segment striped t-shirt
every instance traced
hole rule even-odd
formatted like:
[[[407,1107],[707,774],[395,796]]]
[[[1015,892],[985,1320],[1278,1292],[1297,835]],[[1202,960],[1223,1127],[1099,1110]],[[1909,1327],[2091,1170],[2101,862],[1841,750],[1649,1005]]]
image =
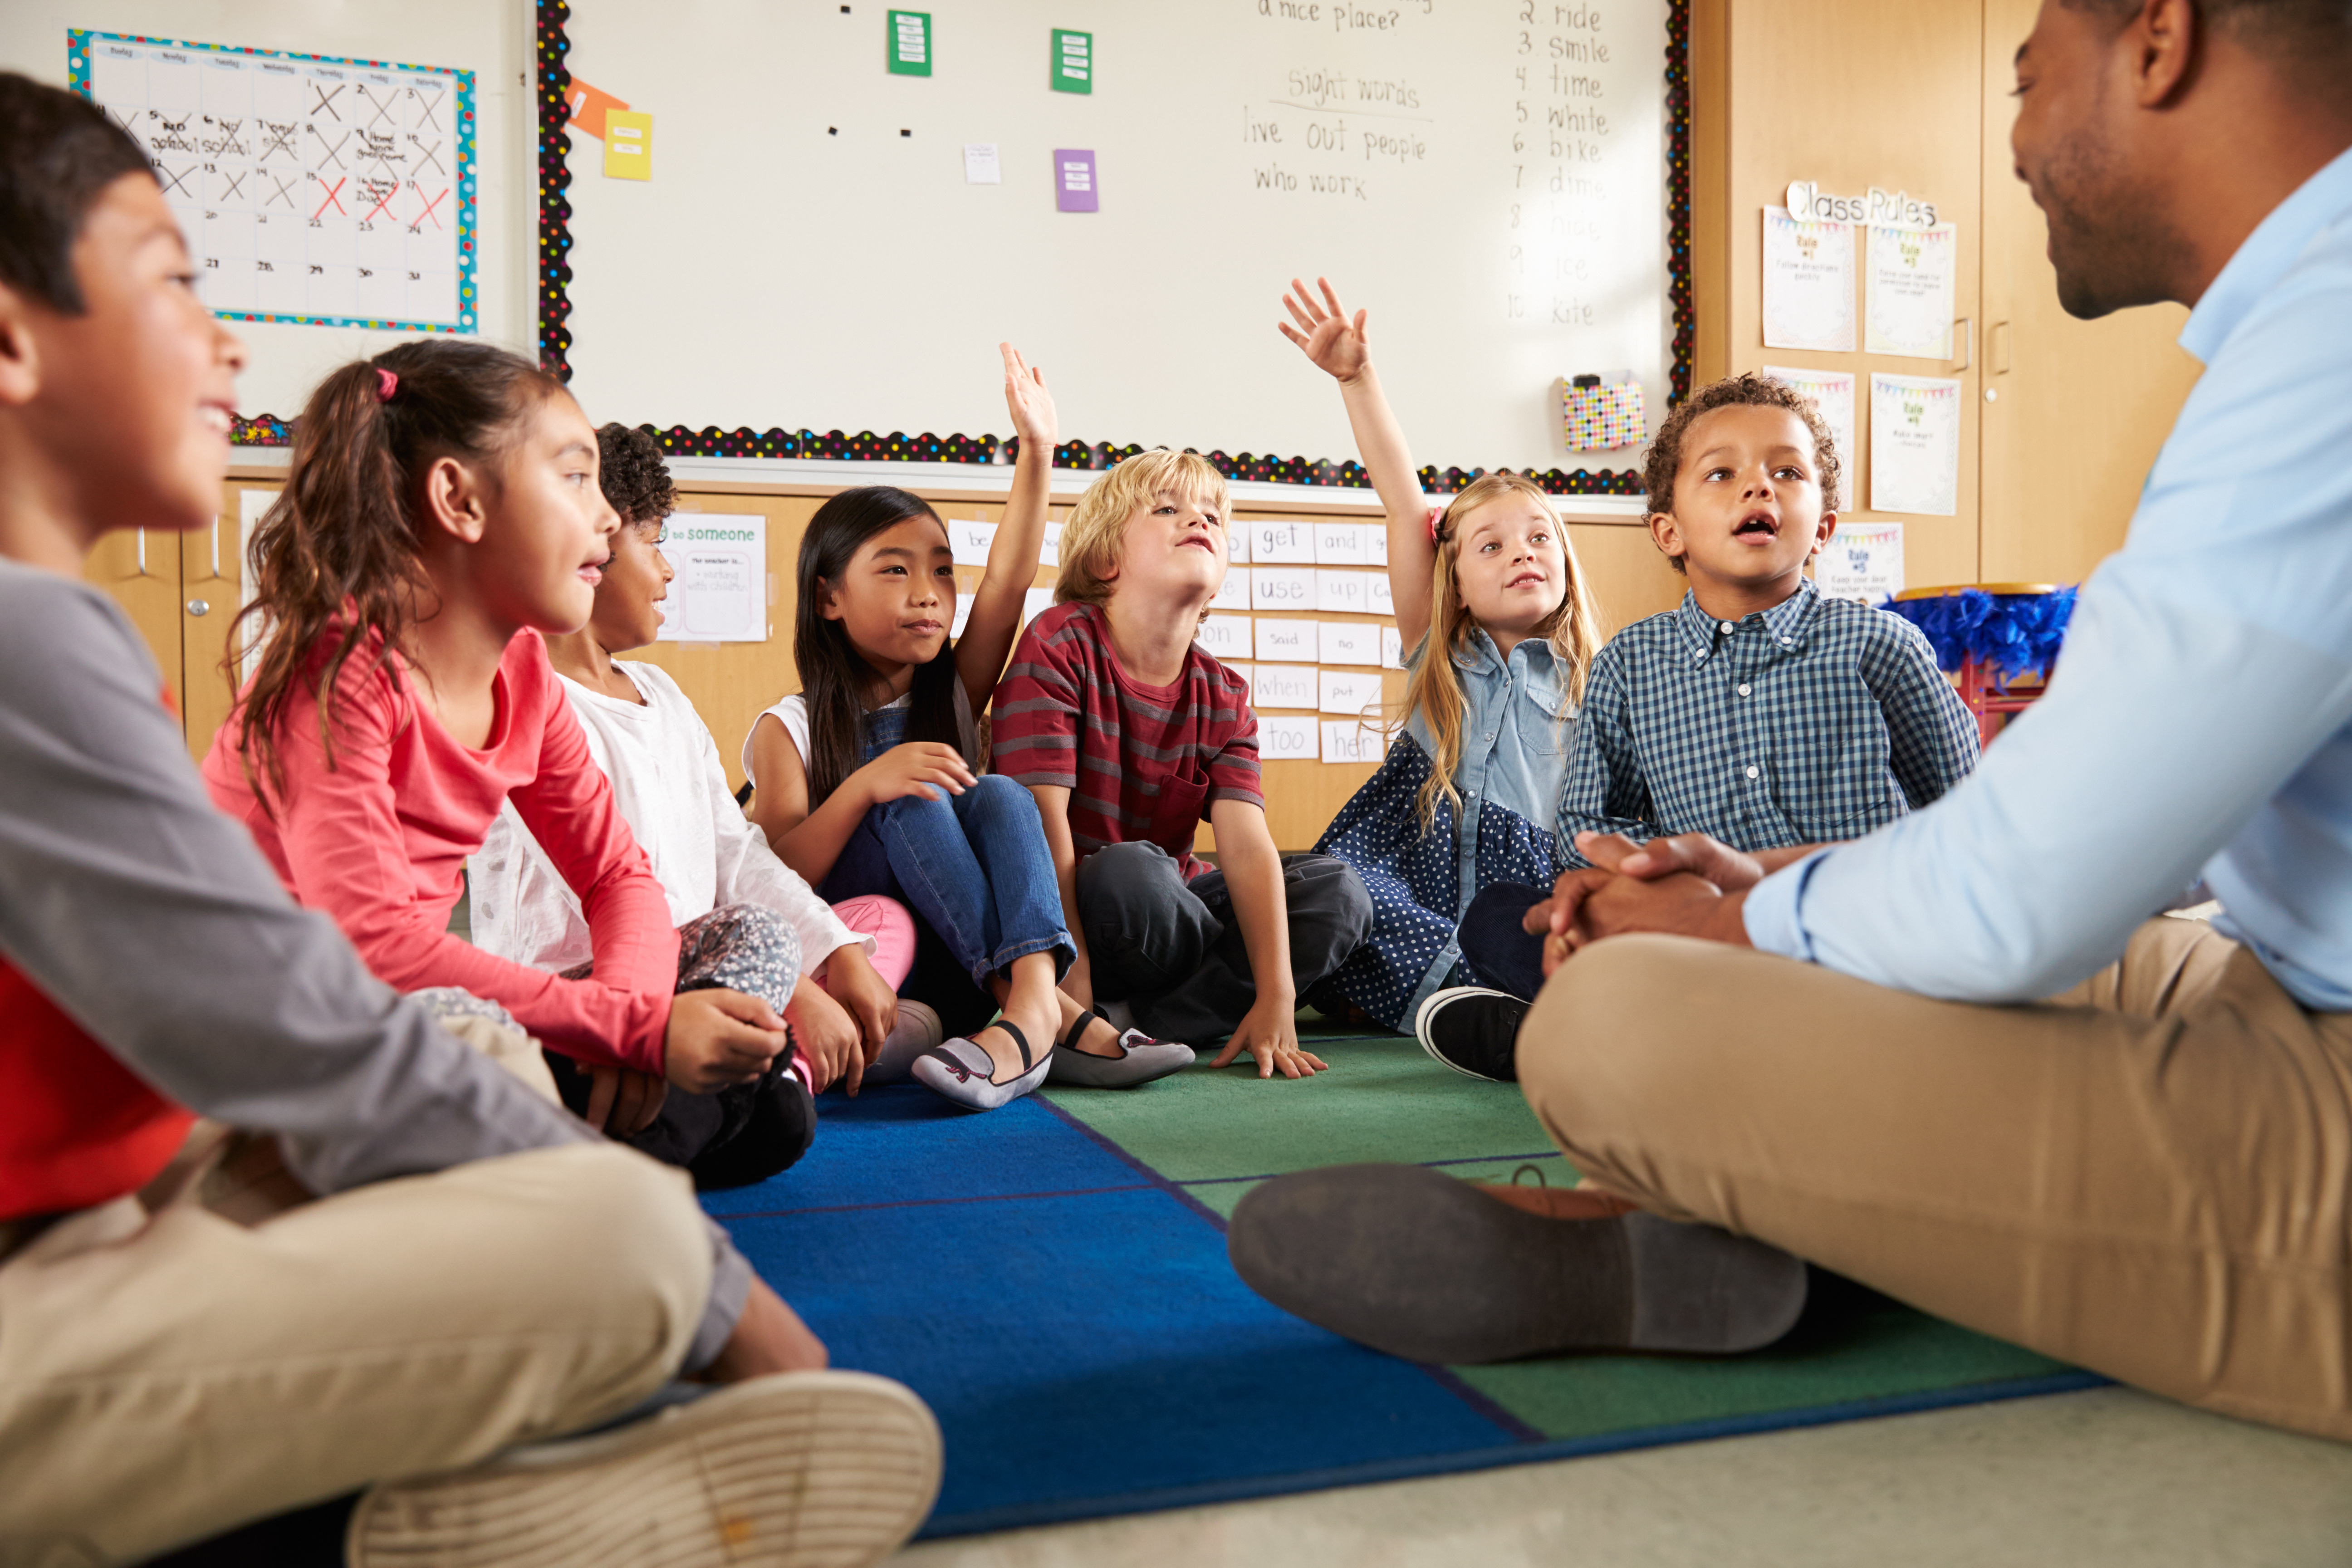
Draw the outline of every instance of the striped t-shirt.
[[[1063,604],[1036,617],[1024,632],[996,692],[992,711],[993,770],[1027,785],[1071,788],[1068,814],[1075,848],[1081,858],[1112,843],[1150,841],[1171,852],[1188,879],[1209,868],[1190,855],[1196,827],[1216,800],[1232,799],[1263,806],[1256,727],[1244,679],[1196,646],[1189,649],[1181,677],[1167,687],[1148,687],[1130,679],[1117,664],[1102,610],[1091,604]]]

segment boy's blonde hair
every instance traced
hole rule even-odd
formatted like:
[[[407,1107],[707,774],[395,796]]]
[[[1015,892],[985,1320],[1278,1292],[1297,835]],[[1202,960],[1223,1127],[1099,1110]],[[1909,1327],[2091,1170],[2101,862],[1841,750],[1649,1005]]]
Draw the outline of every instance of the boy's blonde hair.
[[[1528,633],[1548,642],[1563,674],[1566,694],[1560,721],[1581,701],[1590,663],[1603,641],[1599,615],[1554,502],[1538,484],[1519,474],[1504,471],[1481,476],[1455,495],[1438,521],[1431,593],[1429,631],[1421,659],[1409,677],[1401,725],[1417,712],[1424,716],[1435,748],[1429,776],[1417,792],[1417,807],[1423,832],[1433,827],[1441,799],[1458,815],[1463,805],[1452,780],[1461,756],[1465,702],[1454,659],[1479,626],[1458,593],[1456,574],[1460,525],[1476,507],[1507,495],[1523,495],[1535,501],[1549,517],[1562,547],[1568,582],[1560,605]]]
[[[1064,526],[1060,546],[1060,569],[1055,591],[1055,603],[1082,602],[1103,605],[1111,598],[1113,584],[1107,574],[1117,568],[1129,519],[1164,492],[1171,492],[1215,511],[1230,531],[1229,493],[1223,475],[1198,453],[1158,447],[1126,458],[1094,482],[1079,500]]]

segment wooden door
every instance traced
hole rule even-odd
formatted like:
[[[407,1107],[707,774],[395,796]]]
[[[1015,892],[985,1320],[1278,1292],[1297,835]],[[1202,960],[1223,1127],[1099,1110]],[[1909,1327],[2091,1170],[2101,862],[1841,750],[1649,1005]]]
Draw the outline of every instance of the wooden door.
[[[85,580],[104,589],[121,605],[145,639],[175,704],[184,716],[185,707],[181,625],[184,616],[181,596],[182,535],[153,530],[124,530],[103,535],[85,563]]]
[[[2008,138],[2015,116],[2013,56],[2032,26],[2040,0],[1986,0],[1983,82],[1983,301],[1986,373],[1982,380],[1982,581],[2077,583],[2122,543],[2146,474],[2200,368],[2176,342],[2187,311],[2177,304],[2138,309],[2084,322],[2060,309],[2042,216],[2016,174]]]
[[[190,753],[201,762],[232,706],[243,676],[226,668],[229,637],[247,597],[245,586],[246,545],[252,525],[282,488],[278,481],[231,480],[226,489],[223,508],[210,528],[184,537],[182,560],[182,627],[186,690],[184,704]]]
[[[1727,372],[1751,371],[1766,363],[1849,372],[1856,378],[1856,453],[1846,455],[1847,518],[1885,517],[1904,526],[1906,580],[1915,585],[1976,581],[1979,569],[1979,372],[1961,329],[1955,327],[1952,361],[1765,348],[1761,331],[1762,207],[1783,205],[1790,182],[1808,178],[1831,194],[1861,195],[1872,185],[1928,200],[1958,230],[1955,317],[1975,319],[1980,226],[1984,34],[1983,0],[1857,4],[1855,0],[1742,0],[1727,16],[1728,311]],[[1962,381],[1961,446],[1957,516],[1875,513],[1869,507],[1869,378],[1873,372]],[[1866,260],[1866,237],[1857,239],[1857,271]],[[1866,298],[1858,279],[1856,311]]]

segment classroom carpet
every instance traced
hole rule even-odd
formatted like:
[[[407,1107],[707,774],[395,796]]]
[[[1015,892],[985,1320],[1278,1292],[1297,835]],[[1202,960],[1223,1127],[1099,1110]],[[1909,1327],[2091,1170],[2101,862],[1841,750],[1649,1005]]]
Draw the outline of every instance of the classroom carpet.
[[[1224,1254],[1223,1219],[1255,1183],[1286,1172],[1364,1159],[1420,1163],[1470,1179],[1574,1182],[1514,1086],[1475,1081],[1432,1062],[1411,1039],[1351,1037],[1328,1026],[1300,1032],[1333,1070],[1297,1083],[1205,1065],[1134,1091],[1050,1089],[989,1114],[967,1114],[911,1083],[823,1097],[814,1146],[796,1167],[759,1186],[706,1195],[706,1207],[830,1347],[835,1365],[897,1377],[929,1403],[945,1433],[945,1481],[924,1536],[954,1535],[1686,1441],[2088,1387],[2100,1378],[1931,1318],[1843,1281],[1826,1280],[1796,1331],[1769,1351],[1730,1360],[1580,1355],[1484,1367],[1425,1368],[1360,1347],[1271,1308],[1235,1278]]]

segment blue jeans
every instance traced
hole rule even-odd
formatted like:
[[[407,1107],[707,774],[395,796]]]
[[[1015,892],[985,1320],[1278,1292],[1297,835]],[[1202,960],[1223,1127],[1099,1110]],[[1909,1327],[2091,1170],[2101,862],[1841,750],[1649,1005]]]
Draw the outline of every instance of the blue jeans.
[[[909,795],[869,809],[823,883],[820,893],[828,902],[866,894],[898,898],[938,934],[961,968],[983,989],[1019,958],[1042,952],[1055,954],[1057,980],[1074,960],[1076,951],[1064,923],[1059,889],[1035,804],[1027,789],[1006,776],[983,775],[961,794],[933,801]]]

